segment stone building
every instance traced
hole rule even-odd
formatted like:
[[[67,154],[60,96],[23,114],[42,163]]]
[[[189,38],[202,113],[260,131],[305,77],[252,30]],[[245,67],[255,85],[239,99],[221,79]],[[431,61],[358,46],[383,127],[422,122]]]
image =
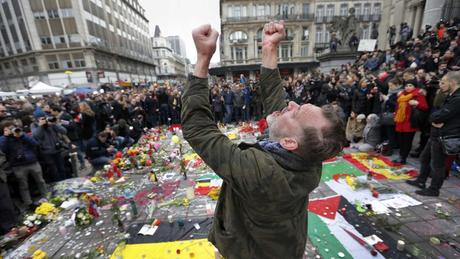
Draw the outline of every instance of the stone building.
[[[43,81],[52,85],[65,86],[75,86],[82,85],[97,86],[98,84],[119,81],[138,82],[155,80],[155,66],[152,60],[152,53],[148,22],[144,14],[144,10],[139,4],[137,0],[2,0],[0,7],[0,85],[3,90],[12,90],[26,87],[33,81]]]
[[[157,64],[156,73],[159,80],[185,80],[186,76],[189,72],[189,61],[185,57],[180,55],[176,53],[171,44],[170,38],[166,37],[162,37],[159,33],[157,37],[152,38],[153,48],[153,57],[156,64]],[[179,36],[174,36],[174,38],[178,38],[180,40]]]
[[[359,24],[359,38],[364,39],[370,38],[373,24],[378,28],[381,19],[382,1],[378,0],[357,1],[353,0],[343,1],[321,0],[311,0],[303,1],[297,0],[255,1],[233,0],[220,0],[221,28],[221,54],[220,52],[221,62],[219,67],[211,69],[212,74],[235,80],[242,74],[254,78],[258,77],[259,66],[261,61],[262,28],[265,23],[271,20],[284,20],[286,27],[286,39],[280,43],[279,51],[279,65],[281,73],[285,75],[297,74],[318,66],[316,55],[329,47],[330,35],[330,27],[335,18],[342,16],[348,16],[350,8],[354,8]]]

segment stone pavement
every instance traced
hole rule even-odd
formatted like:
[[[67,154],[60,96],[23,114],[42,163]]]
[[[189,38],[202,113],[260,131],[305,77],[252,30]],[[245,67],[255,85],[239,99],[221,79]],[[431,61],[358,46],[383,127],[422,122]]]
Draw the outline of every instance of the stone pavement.
[[[460,179],[458,175],[452,175],[445,181],[439,197],[426,197],[415,194],[416,187],[411,186],[405,183],[404,180],[386,180],[382,182],[406,194],[423,203],[422,205],[414,206],[397,210],[397,213],[385,214],[369,218],[378,229],[385,232],[396,240],[402,240],[406,243],[405,250],[407,258],[460,258]],[[334,191],[328,187],[325,183],[321,182],[318,188],[310,195],[310,199],[326,197],[336,195]],[[307,245],[307,254],[306,258],[321,258],[311,246]],[[420,165],[418,159],[410,158],[408,164],[420,169]],[[444,216],[436,213],[436,208],[440,208],[445,214]],[[396,153],[390,158],[393,159],[397,157]],[[439,244],[433,244],[438,240],[442,242]]]

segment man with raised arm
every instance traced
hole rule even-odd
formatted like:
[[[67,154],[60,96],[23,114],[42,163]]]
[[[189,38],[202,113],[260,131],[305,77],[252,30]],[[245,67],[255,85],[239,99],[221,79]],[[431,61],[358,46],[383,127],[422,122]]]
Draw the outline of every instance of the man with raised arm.
[[[209,101],[208,82],[207,77],[209,63],[215,51],[218,32],[209,25],[203,25],[192,32],[197,51],[197,61],[194,73],[191,77],[182,97],[182,124],[184,137],[202,158],[224,181],[216,208],[213,226],[209,234],[209,239],[226,259],[241,258],[301,258],[305,249],[307,230],[307,216],[308,194],[318,186],[321,175],[321,161],[336,155],[341,151],[344,138],[343,126],[340,119],[331,107],[319,107],[308,104],[300,106],[293,102],[285,103],[281,77],[277,68],[277,49],[280,42],[284,37],[284,22],[265,24],[262,55],[261,80],[262,97],[265,115],[271,115],[272,121],[269,126],[269,139],[253,144],[242,143],[238,146],[224,136],[215,124]]]

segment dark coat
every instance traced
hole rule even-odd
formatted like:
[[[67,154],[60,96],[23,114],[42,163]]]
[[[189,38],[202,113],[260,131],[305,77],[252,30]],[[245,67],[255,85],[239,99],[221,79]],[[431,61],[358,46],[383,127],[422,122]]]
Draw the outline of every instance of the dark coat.
[[[90,116],[85,114],[81,114],[81,118],[80,122],[81,128],[81,137],[86,140],[90,139],[94,134],[94,126],[95,120],[94,116]]]
[[[0,149],[5,155],[10,166],[20,166],[29,164],[37,162],[37,152],[38,142],[31,137],[23,134],[19,138],[11,136],[0,136]]]
[[[443,123],[443,127],[439,128],[431,127],[431,137],[444,136],[450,136],[454,135],[458,136],[460,133],[460,87],[452,94],[447,97],[443,105],[436,111],[432,113],[430,117],[430,121],[438,124]]]
[[[107,143],[103,143],[96,137],[92,137],[94,138],[90,139],[87,145],[86,150],[86,155],[90,161],[91,160],[100,157],[106,156],[109,157],[110,155],[107,149],[109,145]]]
[[[307,209],[309,193],[319,184],[321,174],[321,161],[308,164],[296,165],[284,163],[277,159],[275,155],[264,150],[258,145],[241,144],[237,145],[228,139],[218,128],[214,122],[208,98],[208,82],[206,78],[191,77],[189,84],[185,89],[183,96],[182,123],[183,135],[192,147],[203,159],[224,181],[217,204],[213,225],[208,238],[219,250],[226,259],[243,258],[302,258],[305,249],[307,228]],[[266,114],[283,109],[286,105],[283,99],[284,92],[279,71],[262,68],[261,75],[261,83],[262,95]]]

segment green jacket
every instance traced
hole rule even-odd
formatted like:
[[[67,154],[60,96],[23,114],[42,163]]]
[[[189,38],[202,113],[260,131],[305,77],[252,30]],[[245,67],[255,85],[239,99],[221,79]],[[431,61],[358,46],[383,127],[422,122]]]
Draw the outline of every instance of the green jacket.
[[[252,145],[244,143],[237,145],[228,139],[217,127],[215,123],[208,98],[208,83],[207,79],[192,77],[186,87],[182,97],[182,126],[184,137],[202,158],[224,181],[217,204],[213,225],[209,235],[209,239],[226,259],[240,258],[244,259],[261,258],[302,258],[306,243],[308,194],[318,185],[321,175],[321,162],[307,163],[292,153],[292,157],[284,159],[264,150],[257,144]],[[284,91],[279,71],[262,68],[261,73],[261,83],[263,103],[267,114],[285,107],[284,97]]]

